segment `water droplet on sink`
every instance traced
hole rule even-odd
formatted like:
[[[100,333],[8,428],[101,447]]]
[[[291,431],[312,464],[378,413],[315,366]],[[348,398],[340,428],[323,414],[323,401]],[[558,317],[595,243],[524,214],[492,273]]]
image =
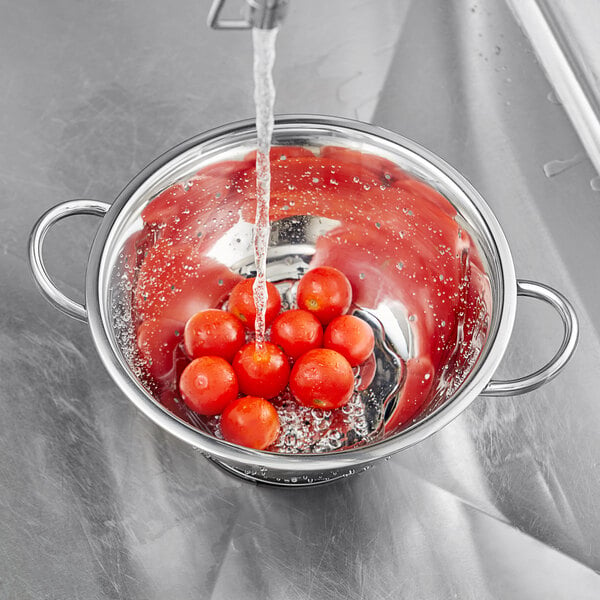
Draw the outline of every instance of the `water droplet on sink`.
[[[551,90],[547,95],[547,100],[551,103],[557,105],[562,105],[562,103],[554,90]]]
[[[562,160],[554,160],[550,161],[543,166],[544,174],[549,178],[560,174],[578,164],[585,158],[582,154],[577,154],[570,159]]]

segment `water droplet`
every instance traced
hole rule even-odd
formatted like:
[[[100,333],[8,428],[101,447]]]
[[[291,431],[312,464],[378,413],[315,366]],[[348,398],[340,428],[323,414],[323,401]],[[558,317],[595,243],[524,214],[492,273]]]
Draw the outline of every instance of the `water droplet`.
[[[547,100],[551,103],[557,105],[561,105],[562,103],[554,90],[551,90],[547,95]]]
[[[562,160],[554,160],[550,161],[543,166],[544,174],[549,178],[558,175],[580,163],[585,157],[581,154],[577,154],[570,159]]]

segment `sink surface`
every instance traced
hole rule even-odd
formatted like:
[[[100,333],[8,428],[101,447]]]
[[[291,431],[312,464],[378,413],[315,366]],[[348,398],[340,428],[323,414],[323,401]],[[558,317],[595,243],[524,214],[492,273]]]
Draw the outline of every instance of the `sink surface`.
[[[596,387],[600,361],[600,198],[595,160],[557,86],[538,44],[512,2],[469,0],[293,0],[278,39],[276,112],[333,114],[368,121],[413,139],[444,158],[471,181],[497,216],[511,247],[518,278],[537,280],[557,288],[573,302],[581,322],[581,340],[574,358],[556,379],[533,393],[513,398],[481,398],[440,433],[364,473],[315,490],[282,490],[250,485],[216,469],[197,452],[159,430],[125,399],[101,366],[87,327],[56,312],[39,294],[28,271],[25,243],[35,220],[49,207],[73,197],[111,201],[148,162],[180,141],[216,125],[253,116],[250,34],[207,30],[208,0],[139,3],[24,0],[9,5],[0,23],[4,86],[1,98],[0,179],[4,191],[0,205],[1,332],[0,445],[0,596],[22,600],[45,598],[332,598],[366,599],[395,598],[597,598],[600,587],[600,409]],[[561,325],[550,309],[521,298],[511,345],[496,377],[511,378],[533,371],[547,360],[560,343]],[[46,242],[47,264],[59,287],[80,301],[86,258],[99,219],[83,217],[60,223]]]

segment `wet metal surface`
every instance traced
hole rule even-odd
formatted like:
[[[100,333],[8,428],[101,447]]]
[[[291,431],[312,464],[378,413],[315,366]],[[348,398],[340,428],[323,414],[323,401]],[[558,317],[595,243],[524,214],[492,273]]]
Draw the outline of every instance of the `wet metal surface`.
[[[423,0],[293,0],[278,42],[276,111],[334,114],[369,121],[410,137],[442,156],[471,180],[497,215],[511,245],[518,277],[538,280],[562,291],[574,303],[583,327],[579,349],[562,375],[541,389],[519,398],[481,398],[439,434],[362,474],[318,489],[288,490],[255,486],[235,479],[150,423],[125,399],[102,368],[86,326],[60,314],[40,297],[26,263],[26,240],[37,216],[56,203],[81,196],[110,202],[143,165],[178,142],[212,126],[252,116],[251,39],[247,33],[213,32],[204,27],[209,2],[23,0],[3,3],[0,36],[2,91],[0,95],[0,302],[0,456],[0,597],[12,600],[56,599],[269,598],[303,599],[464,598],[591,599],[600,597],[600,418],[597,387],[600,361],[600,195],[590,183],[597,175],[529,45],[503,1]],[[512,377],[532,371],[550,357],[560,340],[560,324],[550,309],[521,298],[513,340],[498,376]],[[60,224],[47,240],[48,266],[63,290],[80,299],[87,252],[99,220],[81,216]]]

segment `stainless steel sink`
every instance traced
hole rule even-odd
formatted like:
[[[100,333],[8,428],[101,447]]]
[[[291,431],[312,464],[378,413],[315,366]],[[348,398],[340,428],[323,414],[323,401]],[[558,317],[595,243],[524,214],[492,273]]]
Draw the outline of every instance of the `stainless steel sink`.
[[[26,239],[37,216],[67,198],[85,197],[109,201],[154,157],[184,139],[216,125],[252,116],[251,43],[249,33],[212,31],[205,26],[209,0],[98,2],[24,0],[6,5],[0,25],[3,84],[0,117],[0,180],[1,364],[0,413],[0,596],[22,600],[45,598],[317,598],[321,599],[440,598],[597,598],[600,587],[600,407],[596,388],[600,362],[600,198],[596,157],[553,73],[552,61],[518,9],[544,9],[545,23],[566,58],[583,34],[564,17],[555,18],[567,3],[490,0],[292,0],[279,36],[276,69],[277,113],[312,112],[362,119],[416,140],[447,160],[475,185],[500,221],[512,249],[517,275],[557,287],[576,305],[582,331],[578,352],[562,374],[542,389],[520,398],[481,398],[436,436],[364,473],[317,490],[273,490],[240,482],[213,468],[201,455],[155,428],[123,397],[100,365],[86,327],[60,315],[38,295],[26,263]],[[512,342],[498,376],[516,377],[545,362],[560,342],[560,326],[552,313],[522,299]],[[58,285],[76,299],[82,287],[84,263],[98,221],[89,216],[59,229],[46,243],[50,269]],[[571,59],[572,73],[583,90],[587,84]]]

